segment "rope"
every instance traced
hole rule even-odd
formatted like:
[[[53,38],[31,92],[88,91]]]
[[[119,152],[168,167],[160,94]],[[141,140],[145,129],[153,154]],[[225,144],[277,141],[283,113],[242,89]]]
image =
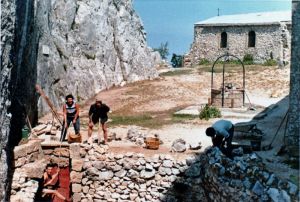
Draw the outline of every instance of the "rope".
[[[286,112],[284,117],[281,122],[273,138],[270,144],[269,145],[270,148],[272,144],[273,143],[277,135],[280,130],[281,127],[288,114],[289,110],[286,111],[288,112]]]

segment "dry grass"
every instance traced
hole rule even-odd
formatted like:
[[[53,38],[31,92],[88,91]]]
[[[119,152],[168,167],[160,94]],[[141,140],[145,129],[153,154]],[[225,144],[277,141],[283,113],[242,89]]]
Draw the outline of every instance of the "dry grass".
[[[149,81],[141,81],[129,84],[123,87],[116,87],[106,91],[101,92],[95,97],[100,97],[104,102],[110,106],[113,113],[109,115],[112,120],[111,125],[130,125],[132,124],[152,128],[156,128],[168,124],[195,121],[194,117],[182,117],[173,115],[175,112],[188,106],[206,103],[210,93],[211,74],[210,71],[212,66],[202,65],[191,68],[186,68],[178,69],[173,72],[161,74],[160,78]],[[281,69],[274,67],[270,67],[255,65],[246,65],[246,88],[247,92],[256,93],[262,93],[269,96],[275,91],[279,91],[279,95],[288,92],[289,86],[289,68]],[[234,64],[226,65],[225,82],[230,82],[242,87],[242,68]],[[84,128],[86,123],[88,107],[92,103],[88,103],[83,108],[81,115]],[[216,87],[221,85],[222,77],[222,73],[214,73],[214,83]],[[220,72],[222,68],[222,64],[217,64],[216,68],[216,72]]]

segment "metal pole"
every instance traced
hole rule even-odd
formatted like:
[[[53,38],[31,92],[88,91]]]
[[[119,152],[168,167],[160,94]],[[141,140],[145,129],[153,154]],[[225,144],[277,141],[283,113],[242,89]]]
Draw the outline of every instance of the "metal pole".
[[[223,82],[222,86],[223,84],[222,89],[222,107],[224,107],[224,99],[225,85],[225,80],[224,82],[225,78],[225,64],[226,60],[224,60],[223,67]]]

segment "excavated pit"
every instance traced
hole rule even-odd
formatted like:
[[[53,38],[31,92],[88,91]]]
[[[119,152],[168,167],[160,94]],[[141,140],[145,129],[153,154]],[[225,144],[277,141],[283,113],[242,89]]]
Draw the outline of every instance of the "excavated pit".
[[[41,178],[48,163],[57,163],[61,169],[60,174],[60,186],[57,190],[66,196],[71,196],[73,201],[116,201],[120,200],[139,201],[227,201],[256,201],[262,199],[268,201],[276,198],[289,201],[297,201],[298,188],[293,183],[279,180],[274,174],[267,171],[264,165],[255,153],[241,155],[232,160],[223,155],[217,148],[210,149],[205,153],[192,154],[180,159],[171,154],[157,154],[150,156],[139,153],[128,152],[112,153],[107,145],[87,144],[74,143],[69,145],[43,145],[37,140],[32,140],[27,143],[15,148],[15,166],[11,196],[11,200],[30,201],[41,201],[37,194],[39,186],[38,182]]]

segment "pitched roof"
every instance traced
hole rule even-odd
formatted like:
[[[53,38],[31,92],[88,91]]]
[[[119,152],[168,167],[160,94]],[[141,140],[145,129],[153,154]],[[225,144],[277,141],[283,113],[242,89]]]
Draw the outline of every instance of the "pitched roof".
[[[226,15],[218,16],[207,19],[206,20],[195,23],[195,25],[204,26],[219,26],[240,25],[251,25],[272,24],[278,24],[281,22],[291,22],[291,11],[277,11],[275,12],[270,12],[250,13],[246,14]]]

